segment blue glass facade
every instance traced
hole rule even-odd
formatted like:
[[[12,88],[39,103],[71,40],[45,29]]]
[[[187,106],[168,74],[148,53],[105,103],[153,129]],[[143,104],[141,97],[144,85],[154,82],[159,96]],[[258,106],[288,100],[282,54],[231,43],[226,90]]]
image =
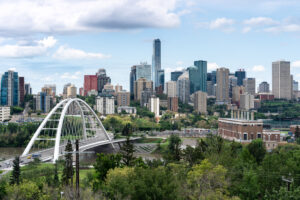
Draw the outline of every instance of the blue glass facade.
[[[175,72],[171,72],[171,81],[177,81],[180,75],[181,76],[183,73],[183,71],[173,71]]]
[[[192,94],[197,91],[200,91],[207,92],[207,87],[206,89],[207,82],[206,84],[207,78],[207,61],[204,61],[200,60],[198,61],[194,61],[194,66],[193,66],[188,69],[189,71],[190,89],[190,94]]]
[[[3,74],[1,81],[1,105],[14,106],[20,105],[19,104],[19,81],[18,72],[8,71]]]
[[[164,70],[158,70],[158,83],[160,87],[161,85],[163,90],[164,90],[165,76]]]
[[[159,85],[158,70],[162,69],[161,68],[161,41],[159,39],[155,39],[153,42],[153,48],[152,65],[152,80],[153,82],[155,87],[158,87]]]
[[[235,72],[235,77],[237,77],[237,84],[238,86],[242,86],[243,85],[243,81],[246,77],[246,72],[244,70],[240,70]]]

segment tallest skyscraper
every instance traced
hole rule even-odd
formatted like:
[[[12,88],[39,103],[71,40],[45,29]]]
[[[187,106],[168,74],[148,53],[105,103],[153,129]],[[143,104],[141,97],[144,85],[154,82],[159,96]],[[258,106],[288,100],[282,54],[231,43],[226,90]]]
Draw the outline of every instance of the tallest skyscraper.
[[[161,70],[161,43],[160,39],[155,39],[153,42],[153,48],[152,65],[152,80],[155,86],[156,87],[160,86],[159,81],[158,71]]]

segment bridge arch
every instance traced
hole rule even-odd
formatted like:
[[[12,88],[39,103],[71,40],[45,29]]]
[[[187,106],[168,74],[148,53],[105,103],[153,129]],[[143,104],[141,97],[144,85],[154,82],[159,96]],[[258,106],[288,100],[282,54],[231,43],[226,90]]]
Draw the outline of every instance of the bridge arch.
[[[80,141],[84,143],[86,141],[92,138],[94,141],[102,141],[106,142],[111,143],[112,139],[106,131],[102,123],[96,114],[90,106],[86,102],[81,99],[77,98],[68,98],[60,102],[53,108],[42,122],[38,128],[29,142],[22,155],[23,157],[29,155],[35,142],[42,140],[50,140],[55,141],[53,148],[49,148],[49,154],[53,153],[53,163],[59,158],[60,152],[64,147],[61,143],[62,140],[67,140],[67,138],[62,138],[62,134],[64,126],[64,123],[66,123],[66,118],[70,116],[77,119],[80,118],[81,120],[82,132],[80,136]],[[46,138],[42,132],[49,131],[47,130],[54,132],[55,137],[52,137],[46,134]],[[54,123],[54,127],[48,126],[52,122]],[[68,137],[72,135],[72,131],[70,131],[70,135]],[[39,136],[43,135],[43,139]]]

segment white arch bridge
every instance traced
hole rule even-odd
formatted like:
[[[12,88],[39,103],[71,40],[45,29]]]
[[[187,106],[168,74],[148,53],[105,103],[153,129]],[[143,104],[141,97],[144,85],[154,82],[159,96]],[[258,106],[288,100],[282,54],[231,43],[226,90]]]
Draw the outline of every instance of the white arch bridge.
[[[80,139],[80,145],[79,150],[82,151],[106,144],[110,144],[114,147],[113,143],[122,142],[124,139],[113,140],[111,136],[106,131],[100,120],[91,107],[84,101],[78,98],[70,98],[61,101],[55,106],[42,122],[36,131],[22,154],[21,159],[26,160],[25,158],[29,155],[33,154],[39,154],[41,161],[52,160],[54,163],[63,153],[68,140],[75,141],[73,140]]]

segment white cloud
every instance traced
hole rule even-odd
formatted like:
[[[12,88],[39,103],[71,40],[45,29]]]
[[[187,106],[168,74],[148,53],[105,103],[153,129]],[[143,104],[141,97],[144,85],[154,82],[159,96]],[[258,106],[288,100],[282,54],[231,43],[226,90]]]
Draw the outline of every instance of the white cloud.
[[[215,63],[207,63],[207,67],[208,69],[206,70],[211,71],[213,71],[217,69],[218,68],[220,67]]]
[[[153,27],[174,27],[180,25],[180,18],[179,14],[175,12],[177,0],[114,0],[88,0],[84,1],[74,0],[59,0],[43,1],[21,0],[15,0],[13,1],[0,1],[0,35],[10,36],[15,35],[22,35],[36,33],[69,33],[87,31],[130,29]]]
[[[17,71],[15,67],[11,67],[13,68],[9,68],[8,70],[15,71]]]
[[[263,29],[267,32],[275,33],[286,32],[300,32],[300,24],[282,24],[284,25],[280,25],[267,28]]]
[[[212,29],[219,29],[227,32],[232,31],[234,30],[232,26],[234,24],[234,20],[226,18],[219,18],[215,20],[210,22],[209,28],[210,27]]]
[[[273,25],[279,23],[275,21],[271,18],[265,17],[254,17],[249,19],[248,19],[244,21],[244,24],[252,26],[259,26],[264,25],[262,26],[269,25]]]
[[[74,74],[67,72],[63,73],[60,77],[62,79],[70,79],[75,80],[81,78],[78,76],[82,74],[79,72],[75,72]]]
[[[300,61],[295,61],[291,63],[291,66],[296,68],[300,68]]]
[[[13,58],[18,58],[33,57],[42,55],[46,53],[48,49],[54,46],[56,42],[56,40],[51,36],[41,40],[31,43],[27,41],[20,41],[16,44],[7,44],[0,46],[0,57]]]
[[[251,31],[253,29],[250,27],[244,27],[242,31],[242,33],[247,33]]]
[[[261,72],[265,71],[265,67],[261,65],[256,65],[252,67],[252,71],[255,72]]]
[[[112,57],[110,55],[106,55],[101,53],[93,53],[87,52],[77,49],[70,48],[66,46],[60,46],[57,50],[53,55],[54,58],[61,59],[101,59],[108,58]]]

